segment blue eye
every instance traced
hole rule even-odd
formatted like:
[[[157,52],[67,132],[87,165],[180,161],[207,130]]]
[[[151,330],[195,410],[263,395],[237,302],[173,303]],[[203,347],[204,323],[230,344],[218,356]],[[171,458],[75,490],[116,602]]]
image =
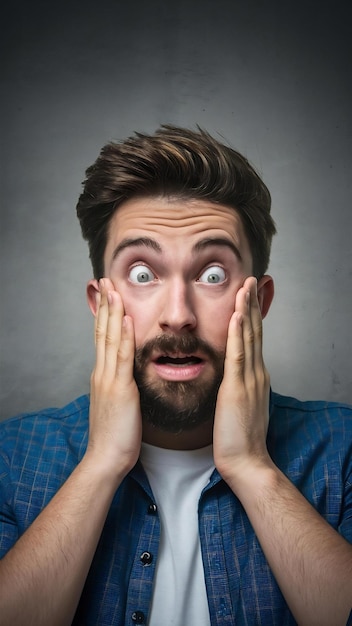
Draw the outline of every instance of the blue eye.
[[[211,266],[206,269],[201,275],[198,280],[200,282],[204,282],[210,284],[218,284],[224,282],[226,278],[226,274],[223,268],[218,266]]]
[[[129,280],[134,283],[139,284],[147,283],[153,281],[155,278],[155,276],[151,270],[147,266],[143,265],[137,265],[132,268],[129,274]]]

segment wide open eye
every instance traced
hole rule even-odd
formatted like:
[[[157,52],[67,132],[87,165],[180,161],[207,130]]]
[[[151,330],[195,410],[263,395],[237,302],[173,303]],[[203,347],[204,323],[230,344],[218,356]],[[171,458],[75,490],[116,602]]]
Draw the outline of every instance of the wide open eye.
[[[143,265],[137,265],[132,268],[129,274],[129,280],[134,283],[139,284],[147,283],[153,281],[155,278],[155,276],[151,270],[147,266]]]
[[[206,269],[201,275],[197,281],[202,282],[209,284],[218,284],[224,282],[226,278],[226,274],[224,269],[219,266],[211,266]]]

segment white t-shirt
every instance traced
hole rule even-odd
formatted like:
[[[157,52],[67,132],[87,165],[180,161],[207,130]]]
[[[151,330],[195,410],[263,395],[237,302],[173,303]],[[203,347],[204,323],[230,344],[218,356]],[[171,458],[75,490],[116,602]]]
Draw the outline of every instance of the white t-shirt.
[[[212,446],[190,451],[176,451],[159,448],[142,443],[141,460],[147,475],[157,504],[161,522],[161,537],[155,576],[152,604],[148,626],[187,626],[193,624],[210,625],[210,621],[198,529],[198,503],[201,492],[208,482],[214,468],[213,453]]]

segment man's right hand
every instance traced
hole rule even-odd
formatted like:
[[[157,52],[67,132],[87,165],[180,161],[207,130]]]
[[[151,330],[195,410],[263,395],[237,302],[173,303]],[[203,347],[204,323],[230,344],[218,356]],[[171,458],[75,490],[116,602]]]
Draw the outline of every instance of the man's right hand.
[[[132,318],[124,315],[124,307],[121,297],[107,277],[99,281],[100,290],[97,294],[97,309],[95,327],[96,361],[91,377],[90,419],[89,437],[86,457],[97,460],[113,472],[119,480],[130,471],[137,461],[140,452],[142,432],[139,392],[133,376],[133,369],[135,349],[134,331]]]

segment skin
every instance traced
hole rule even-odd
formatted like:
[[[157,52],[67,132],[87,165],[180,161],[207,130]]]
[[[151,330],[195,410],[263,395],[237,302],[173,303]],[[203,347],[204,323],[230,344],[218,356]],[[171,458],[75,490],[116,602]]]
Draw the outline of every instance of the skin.
[[[99,311],[100,296],[106,290],[106,297],[111,300],[111,312],[116,308],[116,318],[124,313],[133,320],[136,348],[163,333],[179,336],[193,334],[211,344],[216,350],[225,351],[230,320],[236,305],[240,307],[245,294],[243,283],[252,271],[252,257],[240,218],[233,209],[195,200],[187,202],[162,198],[142,198],[127,202],[115,213],[110,226],[110,234],[105,254],[105,269],[107,277],[99,285],[97,281],[90,281],[87,291],[90,308],[96,317]],[[213,436],[213,424],[210,418],[208,423],[188,432],[179,433],[176,437],[143,424],[143,439],[149,443],[168,448],[189,449],[209,445]],[[192,373],[188,367],[177,367],[173,376],[167,368],[156,367],[155,361],[148,361],[145,370],[145,379],[158,390],[160,379],[196,379],[199,385],[209,385],[215,373],[210,359],[200,352],[203,361],[201,371]],[[252,291],[257,290],[260,302],[259,306],[264,316],[269,308],[273,294],[273,280],[265,275],[256,286],[255,278],[251,280]],[[211,268],[221,272],[221,282],[213,284],[206,281]],[[144,283],[136,283],[136,269],[144,270],[152,280]],[[160,250],[137,244],[141,238],[159,242]],[[214,243],[210,244],[209,240],[228,242],[234,248]],[[117,255],[119,247],[129,242]],[[101,322],[105,326],[105,316]]]
[[[231,209],[196,201],[185,203],[156,198],[131,200],[119,209],[112,221],[105,257],[106,277],[98,283],[91,280],[88,286],[88,299],[95,318],[96,363],[91,378],[91,401],[88,448],[82,460],[56,495],[0,563],[0,612],[2,623],[11,625],[64,626],[71,624],[114,492],[138,459],[142,438],[157,445],[182,448],[200,447],[213,439],[214,461],[219,472],[241,502],[256,533],[266,557],[293,615],[300,626],[344,626],[351,608],[352,588],[352,547],[324,521],[273,463],[266,448],[268,417],[269,378],[262,357],[262,318],[268,310],[273,294],[271,277],[265,277],[258,282],[252,275],[251,255],[237,213]],[[190,432],[178,435],[152,430],[142,423],[138,389],[133,376],[135,347],[161,332],[177,334],[195,333],[225,351],[224,375],[218,393],[214,420]],[[131,284],[131,264],[153,264],[143,245],[129,257],[131,250],[124,250],[114,259],[115,248],[127,237],[145,236],[146,232],[162,245],[162,259],[152,283],[141,285]],[[226,237],[240,250],[240,263],[237,255],[218,246],[202,262],[192,256],[192,248],[205,234]],[[220,264],[226,268],[227,279],[222,285],[204,284],[199,279],[207,268]],[[202,368],[189,369],[177,375],[194,376],[203,384],[212,379],[213,365],[204,356]],[[169,369],[158,368],[151,359],[146,368],[148,379],[156,385],[161,384]]]

